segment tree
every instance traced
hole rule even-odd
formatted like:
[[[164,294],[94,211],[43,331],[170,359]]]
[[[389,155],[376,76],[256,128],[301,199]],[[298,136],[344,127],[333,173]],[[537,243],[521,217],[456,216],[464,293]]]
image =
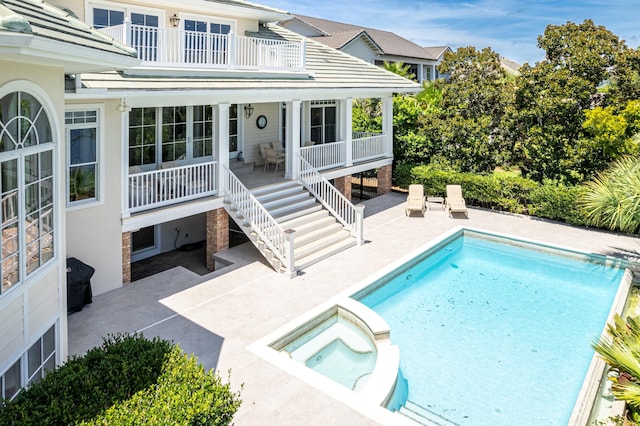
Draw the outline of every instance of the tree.
[[[628,54],[626,45],[603,26],[597,26],[590,20],[586,20],[581,24],[567,23],[561,26],[549,25],[538,39],[538,46],[546,51],[546,58],[532,67],[526,64],[522,67],[520,76],[516,78],[516,88],[513,107],[504,122],[508,135],[515,143],[515,159],[521,164],[524,174],[539,182],[547,178],[572,183],[579,182],[599,171],[607,161],[589,161],[588,156],[593,154],[594,149],[585,149],[581,142],[584,132],[583,124],[587,118],[585,112],[591,108],[602,84],[615,77],[612,73],[623,57]]]
[[[588,222],[595,226],[637,234],[640,230],[640,159],[633,157],[626,157],[617,161],[608,171],[601,173],[595,178],[585,184],[585,193],[580,203],[585,212]]]
[[[410,72],[410,65],[406,65],[402,62],[391,62],[383,61],[383,68],[389,71],[406,78],[411,80],[415,80],[416,76]]]
[[[462,47],[453,52],[446,52],[438,69],[439,73],[449,75],[447,79],[437,80],[436,87],[442,91],[442,100],[435,116],[429,115],[421,130],[431,136],[425,143],[437,149],[437,154],[449,160],[449,164],[461,171],[476,172],[492,171],[501,160],[500,152],[504,150],[503,140],[501,136],[500,126],[510,95],[512,86],[504,70],[501,66],[499,55],[488,48],[477,50],[473,47]],[[426,132],[428,127],[435,127],[437,131]]]

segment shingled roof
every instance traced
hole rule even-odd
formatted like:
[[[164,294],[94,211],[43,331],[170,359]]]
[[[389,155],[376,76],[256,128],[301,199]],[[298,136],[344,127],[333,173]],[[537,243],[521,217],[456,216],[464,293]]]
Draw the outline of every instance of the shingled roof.
[[[439,56],[434,56],[430,51],[392,32],[327,20],[308,16],[293,14],[293,19],[297,20],[317,30],[321,35],[309,37],[334,48],[340,49],[356,38],[365,33],[378,48],[380,53],[385,55],[415,58],[418,59],[437,60]]]
[[[262,90],[289,90],[293,91],[315,89],[378,91],[411,93],[417,92],[422,88],[419,84],[315,41],[306,39],[306,73],[298,75],[286,74],[280,76],[258,77],[250,77],[245,74],[231,73],[225,77],[200,75],[186,77],[164,76],[142,76],[117,72],[89,74],[83,74],[82,79],[84,86],[90,88],[104,88],[115,92],[143,90],[147,91],[188,90],[211,91],[250,90],[254,92]],[[259,32],[251,34],[259,37],[301,41],[305,37],[274,24],[269,24],[260,28]]]
[[[39,0],[0,0],[0,32],[26,34],[79,46],[134,58],[136,54],[135,49],[116,42],[110,37],[94,29],[71,14]]]

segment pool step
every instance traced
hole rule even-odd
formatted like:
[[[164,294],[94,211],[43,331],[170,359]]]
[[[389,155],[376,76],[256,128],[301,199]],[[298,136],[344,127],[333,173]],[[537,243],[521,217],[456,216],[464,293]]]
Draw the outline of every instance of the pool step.
[[[399,413],[421,425],[428,426],[460,426],[460,425],[445,418],[414,402],[407,400],[404,406],[400,408]]]

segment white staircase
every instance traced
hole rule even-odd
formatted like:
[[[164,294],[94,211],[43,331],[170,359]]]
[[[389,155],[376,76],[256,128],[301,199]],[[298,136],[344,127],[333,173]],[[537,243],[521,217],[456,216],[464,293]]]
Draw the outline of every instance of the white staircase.
[[[295,231],[293,239],[294,267],[298,271],[357,244],[356,238],[337,221],[305,188],[295,181],[289,181],[252,190],[251,194],[260,204],[275,220],[282,229]],[[282,265],[281,260],[273,256],[272,252],[251,227],[238,212],[242,210],[243,206],[232,206],[228,210],[230,214],[274,268],[279,271],[284,271],[286,265]]]

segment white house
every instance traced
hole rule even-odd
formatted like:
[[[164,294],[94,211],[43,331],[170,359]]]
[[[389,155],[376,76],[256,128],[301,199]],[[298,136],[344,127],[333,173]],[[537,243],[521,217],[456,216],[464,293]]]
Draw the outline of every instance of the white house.
[[[25,386],[42,378],[45,371],[66,359],[66,328],[65,203],[65,95],[63,82],[66,74],[101,71],[126,67],[138,63],[134,50],[114,42],[68,14],[39,1],[27,0],[0,1],[0,156],[1,218],[1,259],[0,316],[3,326],[0,335],[0,398],[12,398]]]
[[[376,65],[381,65],[385,62],[395,63],[400,62],[410,66],[410,71],[419,83],[426,81],[433,81],[439,77],[436,68],[440,63],[445,52],[452,50],[447,46],[422,47],[392,32],[301,15],[295,14],[288,20],[281,23],[282,26],[307,37]]]
[[[229,217],[238,222],[277,271],[292,276],[309,264],[362,241],[361,209],[350,203],[350,174],[377,169],[381,192],[390,190],[392,154],[392,93],[419,91],[419,85],[274,24],[291,18],[286,12],[238,0],[138,1],[57,0],[58,9],[39,0],[1,0],[0,9],[0,179],[2,191],[2,253],[0,311],[4,325],[0,340],[0,385],[3,397],[13,398],[20,387],[42,376],[43,370],[66,359],[66,310],[65,259],[73,256],[94,267],[93,294],[99,294],[129,283],[131,262],[188,243],[206,240],[208,267],[214,268],[213,254],[228,247]],[[384,123],[377,134],[352,133],[351,106],[354,98],[382,98]],[[245,185],[246,179],[262,176],[279,179],[279,183],[265,188]]]

